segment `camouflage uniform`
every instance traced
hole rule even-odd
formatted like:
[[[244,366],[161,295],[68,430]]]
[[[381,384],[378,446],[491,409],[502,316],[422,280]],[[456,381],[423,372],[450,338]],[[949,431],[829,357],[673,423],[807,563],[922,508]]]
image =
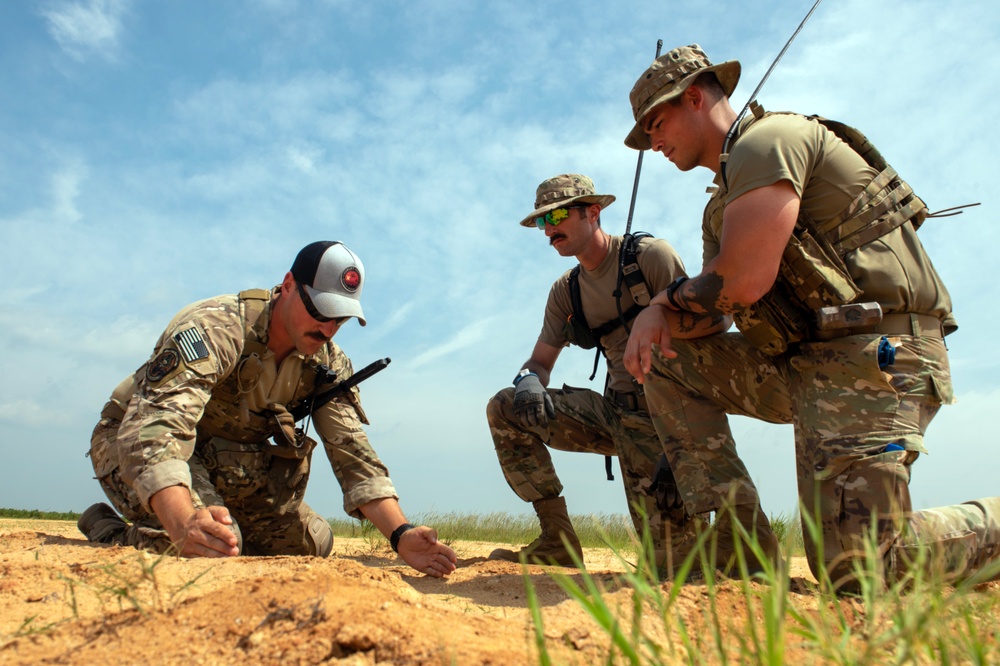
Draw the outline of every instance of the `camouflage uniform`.
[[[591,453],[619,457],[626,496],[637,532],[642,533],[642,521],[634,506],[641,506],[648,518],[655,545],[663,557],[666,544],[689,540],[693,531],[677,491],[671,469],[656,463],[662,454],[640,388],[634,383],[621,362],[628,336],[621,326],[600,339],[607,355],[608,387],[604,396],[584,388],[548,389],[557,415],[544,426],[530,428],[520,424],[513,411],[514,388],[503,389],[489,401],[487,417],[501,469],[512,490],[524,501],[533,502],[560,496],[563,488],[546,447],[566,451]],[[612,236],[607,258],[595,271],[580,271],[581,297],[588,322],[594,325],[618,317],[614,297],[622,236]],[[650,289],[661,290],[684,271],[682,263],[667,241],[646,238],[639,241],[638,262]],[[563,327],[572,311],[567,272],[552,285],[539,340],[556,348],[570,344]],[[623,290],[621,309],[626,312],[634,302],[628,290]]]
[[[286,408],[312,393],[317,383],[326,380],[319,366],[326,365],[342,381],[352,374],[350,360],[333,341],[310,358],[293,351],[279,366],[266,346],[271,303],[278,291],[250,290],[237,295],[225,295],[191,304],[176,315],[160,338],[149,361],[115,389],[92,436],[90,454],[98,481],[117,510],[133,523],[123,537],[126,544],[163,551],[170,546],[167,534],[149,506],[150,497],[164,488],[181,484],[190,490],[194,507],[225,506],[230,510],[243,554],[298,554],[327,555],[333,545],[329,524],[302,501],[309,475],[312,441],[307,439],[300,448],[290,445],[276,446],[268,440],[275,432],[273,414],[289,419]],[[361,425],[367,422],[355,387],[316,411],[311,418],[343,491],[345,512],[360,519],[359,507],[378,498],[398,498],[387,471],[371,447]]]
[[[685,504],[694,513],[708,510],[734,491],[738,499],[751,497],[725,414],[740,414],[771,422],[794,424],[799,497],[802,507],[820,522],[822,543],[806,539],[808,560],[815,574],[821,561],[835,584],[853,586],[852,569],[863,553],[863,540],[871,531],[872,514],[887,575],[903,576],[918,544],[928,545],[938,567],[953,577],[966,577],[997,556],[1000,542],[1000,497],[913,513],[908,490],[911,464],[924,452],[923,433],[940,406],[954,401],[943,335],[956,328],[948,294],[908,221],[874,240],[868,239],[842,257],[860,292],[857,302],[878,301],[886,314],[881,325],[867,329],[806,333],[805,340],[771,356],[750,344],[740,311],[735,318],[746,335],[724,334],[670,343],[678,358],[668,360],[654,348],[652,371],[645,386],[653,420],[678,481]],[[717,178],[718,189],[707,206],[703,230],[706,264],[720,252],[724,205],[750,190],[784,180],[796,187],[804,216],[813,220],[831,220],[877,173],[830,131],[801,116],[785,115],[759,119],[730,149],[727,181]],[[786,253],[773,295],[787,281]]]

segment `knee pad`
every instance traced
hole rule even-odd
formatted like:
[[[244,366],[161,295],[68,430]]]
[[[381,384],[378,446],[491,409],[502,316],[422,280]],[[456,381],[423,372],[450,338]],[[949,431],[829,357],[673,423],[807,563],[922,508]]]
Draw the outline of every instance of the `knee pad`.
[[[328,557],[332,551],[334,539],[331,528],[328,522],[317,514],[313,514],[306,523],[306,535],[310,548],[312,554],[318,557]]]
[[[233,521],[228,527],[233,531],[237,538],[237,547],[240,555],[244,555],[244,543],[241,531],[238,524],[234,518]]]

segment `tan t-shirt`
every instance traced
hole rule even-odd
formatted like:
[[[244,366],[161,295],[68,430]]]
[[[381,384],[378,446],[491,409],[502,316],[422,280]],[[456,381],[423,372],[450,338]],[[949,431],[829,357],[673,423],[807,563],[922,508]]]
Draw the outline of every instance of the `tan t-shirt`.
[[[831,219],[844,210],[876,174],[856,152],[817,121],[796,114],[774,114],[754,122],[733,144],[727,164],[728,191],[721,187],[721,178],[715,179],[721,190],[713,196],[722,196],[727,204],[751,190],[785,180],[790,182],[801,199],[802,210],[818,223]],[[862,293],[857,302],[874,301],[880,303],[884,312],[932,314],[944,322],[946,332],[956,328],[949,294],[911,225],[906,223],[889,233],[850,252],[844,258],[845,264]],[[721,222],[716,229],[707,214],[703,229],[704,251],[703,258],[706,264],[718,254],[721,241]]]
[[[614,294],[617,284],[620,249],[623,241],[622,236],[611,236],[608,254],[600,265],[592,272],[581,267],[579,278],[581,301],[588,325],[593,329],[618,316]],[[677,277],[685,274],[681,259],[669,243],[662,239],[644,238],[638,242],[637,261],[649,288],[651,297],[663,290]],[[570,271],[566,271],[551,287],[539,341],[554,347],[560,348],[569,344],[563,328],[573,311],[569,287]],[[605,348],[611,388],[617,391],[634,391],[632,379],[622,362],[628,336],[623,327],[619,327],[601,338],[601,343]],[[622,284],[621,308],[623,313],[635,304],[627,285]]]

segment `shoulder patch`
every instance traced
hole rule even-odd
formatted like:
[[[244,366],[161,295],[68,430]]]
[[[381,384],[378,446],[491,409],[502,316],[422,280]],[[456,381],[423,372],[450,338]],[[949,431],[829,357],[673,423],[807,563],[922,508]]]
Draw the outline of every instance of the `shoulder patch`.
[[[146,371],[146,380],[152,383],[158,382],[165,378],[168,374],[178,366],[180,358],[178,351],[171,348],[163,350],[147,364]]]
[[[189,363],[209,356],[209,351],[202,337],[200,332],[195,326],[186,330],[180,332],[173,337],[185,361]]]

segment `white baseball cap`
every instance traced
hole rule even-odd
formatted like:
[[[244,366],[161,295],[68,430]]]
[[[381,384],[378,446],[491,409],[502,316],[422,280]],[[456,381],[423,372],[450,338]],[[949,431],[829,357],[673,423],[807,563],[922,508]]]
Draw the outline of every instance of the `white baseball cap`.
[[[359,257],[339,241],[318,241],[305,246],[299,253],[290,269],[294,279],[304,288],[316,310],[325,317],[336,318],[352,316],[357,318],[363,327],[366,323],[360,302],[364,279],[364,267]]]

